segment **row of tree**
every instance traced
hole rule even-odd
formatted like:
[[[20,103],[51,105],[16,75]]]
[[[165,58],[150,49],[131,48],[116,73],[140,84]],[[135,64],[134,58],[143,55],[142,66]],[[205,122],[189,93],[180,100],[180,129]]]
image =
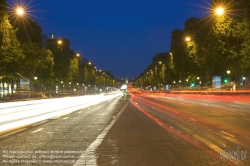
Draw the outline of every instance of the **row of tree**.
[[[86,59],[83,58],[70,49],[69,39],[61,39],[62,43],[58,45],[58,39],[49,39],[44,35],[43,35],[41,26],[30,17],[26,16],[18,17],[8,12],[7,7],[6,0],[0,0],[0,82],[4,82],[13,84],[19,82],[19,77],[34,82],[39,83],[45,87],[53,88],[63,84],[95,86],[116,86],[120,83],[115,80],[113,75],[108,71],[97,71],[93,64]]]
[[[242,83],[245,77],[247,82],[250,69],[250,0],[237,0],[228,2],[220,0],[212,0],[211,9],[211,15],[204,18],[191,18],[186,21],[185,24],[184,30],[173,30],[172,33],[170,53],[157,54],[153,59],[152,63],[135,81],[136,85],[141,86],[157,86],[163,84],[178,84],[184,86],[193,83],[204,85],[212,85],[212,76],[221,76],[223,80],[229,78],[237,83]],[[215,10],[219,6],[223,7],[226,12],[222,15],[215,14]]]

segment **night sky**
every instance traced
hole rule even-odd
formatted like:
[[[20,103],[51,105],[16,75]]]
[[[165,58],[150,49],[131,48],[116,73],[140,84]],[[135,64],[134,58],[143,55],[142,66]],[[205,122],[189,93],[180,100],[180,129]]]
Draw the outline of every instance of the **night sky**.
[[[50,38],[50,34],[54,34],[55,38],[69,38],[71,43],[71,48],[76,53],[80,53],[83,57],[89,59],[98,69],[105,70],[109,70],[117,78],[125,77],[129,78],[136,77],[146,69],[148,65],[152,63],[152,58],[156,53],[169,52],[171,39],[171,34],[174,29],[183,29],[185,21],[191,17],[196,17],[201,18],[209,15],[209,9],[211,0],[185,0],[181,1],[175,0],[35,0],[31,1],[27,0],[18,0],[27,4],[28,14],[39,23],[44,33]],[[13,0],[8,0],[7,3],[16,2]]]

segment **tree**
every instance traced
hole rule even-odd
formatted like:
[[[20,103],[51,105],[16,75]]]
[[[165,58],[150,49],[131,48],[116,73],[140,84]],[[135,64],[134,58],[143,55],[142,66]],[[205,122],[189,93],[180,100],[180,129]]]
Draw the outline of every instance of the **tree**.
[[[22,66],[22,61],[25,57],[20,47],[20,43],[18,41],[16,37],[16,30],[14,30],[8,18],[8,15],[6,11],[6,1],[4,0],[0,0],[0,67],[1,65],[0,72],[0,77],[2,76],[11,83],[12,87],[11,89],[13,90],[13,86],[14,79],[16,74],[14,73],[19,72]],[[12,95],[13,93],[13,91],[12,90]]]
[[[68,75],[69,77],[70,75],[70,62],[76,54],[70,48],[70,43],[69,39],[53,39],[53,38],[47,40],[47,47],[52,53],[54,57],[54,64],[53,69],[54,67],[55,78],[54,76],[55,83],[58,83],[62,81],[66,82],[69,81]],[[61,43],[58,43],[58,41],[61,41]]]
[[[51,86],[53,82],[52,78],[54,74],[53,70],[51,70],[54,64],[54,59],[52,53],[48,50],[43,47],[42,29],[39,24],[30,18],[22,17],[18,18],[16,21],[14,17],[11,20],[12,25],[16,28],[17,28],[17,37],[20,42],[21,50],[22,48],[23,52],[26,56],[22,63],[22,75],[24,75],[32,80],[34,77],[38,77],[38,82]]]
[[[69,68],[68,79],[70,82],[78,82],[79,80],[79,59],[76,55],[74,58],[70,60],[70,64]]]
[[[249,35],[250,37],[249,30],[250,32],[249,26],[249,22],[250,2],[246,0],[242,0],[238,1],[230,1],[229,4],[225,4],[226,6],[225,10],[228,11],[222,16],[215,18],[214,32],[218,41],[220,45],[219,50],[224,54],[230,59],[231,65],[235,70],[233,72],[236,77],[236,82],[240,82],[240,75],[243,73],[247,73],[247,70],[249,70],[250,63],[249,62]],[[215,9],[216,4],[220,3],[222,1],[213,0],[212,3]]]

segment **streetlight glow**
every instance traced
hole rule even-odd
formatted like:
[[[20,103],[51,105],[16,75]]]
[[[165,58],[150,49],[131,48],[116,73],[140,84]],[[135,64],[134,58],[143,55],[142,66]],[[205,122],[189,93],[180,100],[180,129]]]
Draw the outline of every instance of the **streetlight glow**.
[[[24,13],[25,13],[23,8],[20,7],[16,9],[17,16],[18,15],[24,15]]]
[[[188,43],[191,39],[190,37],[186,37],[185,39]]]
[[[62,40],[58,40],[58,44],[62,44]]]
[[[218,16],[222,16],[224,13],[224,8],[220,7],[218,7],[215,11],[215,12]]]

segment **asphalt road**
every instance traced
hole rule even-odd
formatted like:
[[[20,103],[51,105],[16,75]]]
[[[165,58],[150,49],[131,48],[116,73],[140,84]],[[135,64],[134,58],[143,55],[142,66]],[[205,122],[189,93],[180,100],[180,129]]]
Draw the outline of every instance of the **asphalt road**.
[[[20,166],[25,165],[51,165],[56,166],[69,165],[73,165],[79,157],[104,129],[128,101],[118,97],[119,98],[112,99],[77,111],[67,115],[49,119],[29,126],[8,134],[2,135],[0,138],[0,165],[15,165]]]
[[[250,105],[244,98],[237,101],[241,96],[231,98],[227,95],[227,101],[224,96],[172,95],[150,94],[136,94],[131,99],[132,104],[128,105],[121,116],[107,135],[97,151],[98,159],[98,165],[138,165],[145,166],[158,165],[156,166],[175,165],[179,166],[186,165],[202,165],[206,166],[211,165],[249,165],[250,134],[249,130],[250,122]]]
[[[167,94],[144,94],[135,92],[131,97],[119,97],[72,113],[29,126],[19,131],[4,135],[0,139],[0,165],[47,165],[52,166],[71,165],[78,166],[83,165],[120,166],[171,166],[202,165],[206,166],[211,165],[250,165],[250,157],[249,153],[250,147],[250,111],[249,99],[244,96],[185,95]]]

